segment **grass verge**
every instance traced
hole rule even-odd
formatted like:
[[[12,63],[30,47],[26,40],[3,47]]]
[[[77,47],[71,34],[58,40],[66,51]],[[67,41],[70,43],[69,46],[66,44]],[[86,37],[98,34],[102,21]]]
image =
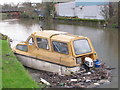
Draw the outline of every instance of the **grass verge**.
[[[105,20],[92,19],[84,19],[71,17],[64,17],[60,16],[62,17],[58,16],[60,17],[55,17],[55,19],[60,20],[64,20],[77,21],[83,21],[96,22],[105,22]]]
[[[39,87],[36,82],[32,80],[32,76],[31,78],[27,71],[25,71],[24,66],[23,68],[22,63],[21,65],[19,61],[17,61],[17,60],[13,53],[9,47],[9,45],[7,41],[8,40],[1,40],[0,38],[0,45],[3,45],[1,46],[0,47],[2,47],[2,50],[1,49],[0,51],[2,51],[2,63],[2,67],[0,67],[0,72],[2,72],[2,88],[39,88]],[[1,86],[1,82],[0,84]]]
[[[0,40],[0,90],[2,89],[2,46],[1,48],[2,44]]]

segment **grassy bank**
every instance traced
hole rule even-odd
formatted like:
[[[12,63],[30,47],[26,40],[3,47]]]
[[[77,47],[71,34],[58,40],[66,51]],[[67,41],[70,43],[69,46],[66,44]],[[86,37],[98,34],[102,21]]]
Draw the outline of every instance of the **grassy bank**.
[[[55,17],[55,19],[60,20],[65,20],[78,21],[86,21],[89,22],[87,21],[92,22],[105,22],[105,20],[92,19],[84,19],[73,17]]]
[[[1,68],[2,70],[2,87],[5,88],[37,88],[39,87],[36,82],[32,80],[32,79],[29,75],[27,71],[26,72],[24,68],[16,58],[13,53],[9,47],[9,45],[7,41],[8,40],[1,40],[0,38],[0,47],[2,47],[2,68],[1,67],[0,70],[1,73]]]
[[[85,26],[83,25],[87,26],[98,27],[103,27],[103,26],[105,22],[105,20],[91,19],[83,19],[75,17],[55,17],[54,20],[55,23],[67,24],[72,25],[82,25]]]
[[[2,49],[1,44],[1,40],[0,42],[0,90],[2,89],[2,50],[1,52]]]

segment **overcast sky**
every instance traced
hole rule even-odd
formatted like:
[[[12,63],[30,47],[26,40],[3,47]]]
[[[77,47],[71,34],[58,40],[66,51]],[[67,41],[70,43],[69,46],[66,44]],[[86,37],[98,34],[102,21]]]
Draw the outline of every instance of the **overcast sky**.
[[[7,3],[12,3],[16,4],[20,2],[32,2],[39,3],[43,0],[0,0],[0,4],[4,5],[2,4]]]

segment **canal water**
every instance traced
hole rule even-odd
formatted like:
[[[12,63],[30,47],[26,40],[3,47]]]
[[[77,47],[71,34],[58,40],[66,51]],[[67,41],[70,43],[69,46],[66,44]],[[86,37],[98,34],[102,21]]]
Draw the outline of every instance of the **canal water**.
[[[80,25],[66,24],[57,23],[50,21],[39,21],[35,20],[21,19],[22,20],[16,19],[8,19],[4,20],[1,20],[0,23],[0,33],[2,33],[9,36],[13,41],[11,44],[13,48],[17,43],[21,41],[25,41],[30,34],[36,31],[40,31],[41,30],[40,26],[41,27],[44,29],[53,29],[59,31],[63,31],[68,32],[72,34],[85,36],[90,38],[95,49],[98,54],[99,58],[100,59],[104,62],[109,66],[113,68],[115,68],[112,72],[112,76],[111,83],[109,84],[102,85],[98,88],[118,88],[118,30],[116,29],[112,29],[104,28],[89,26],[85,26],[78,24]],[[29,68],[28,70],[30,70]]]

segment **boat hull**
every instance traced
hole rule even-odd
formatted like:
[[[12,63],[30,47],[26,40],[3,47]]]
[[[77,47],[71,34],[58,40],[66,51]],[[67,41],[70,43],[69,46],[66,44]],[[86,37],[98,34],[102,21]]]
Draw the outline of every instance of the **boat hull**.
[[[68,67],[59,65],[54,63],[48,62],[44,60],[38,59],[23,55],[17,54],[16,55],[17,57],[20,62],[25,66],[39,70],[50,71],[48,72],[58,73],[59,75],[66,74],[68,75],[69,74],[78,72],[80,69],[80,67],[79,66],[75,67]]]

